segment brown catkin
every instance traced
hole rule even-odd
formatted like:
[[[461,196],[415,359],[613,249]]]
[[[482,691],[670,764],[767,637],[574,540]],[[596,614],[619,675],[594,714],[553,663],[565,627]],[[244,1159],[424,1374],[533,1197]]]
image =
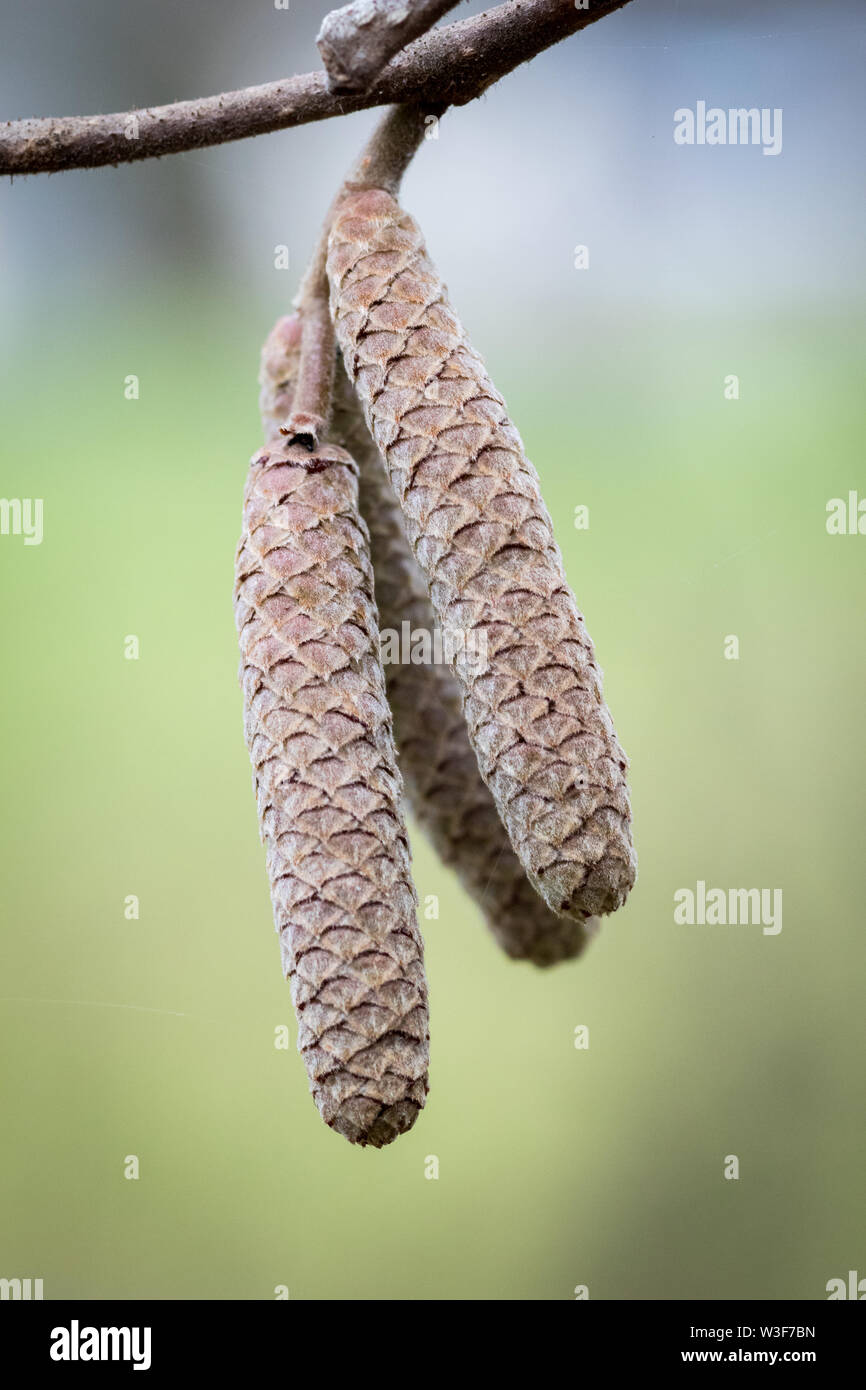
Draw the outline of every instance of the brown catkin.
[[[387,692],[393,715],[395,738],[408,804],[442,860],[456,871],[465,888],[480,906],[493,936],[510,957],[545,966],[578,956],[597,929],[597,919],[579,920],[554,915],[532,887],[512,847],[491,795],[481,777],[467,731],[460,685],[446,664],[418,665],[409,662],[386,667]],[[432,631],[437,623],[423,578],[405,534],[401,510],[363,416],[357,397],[341,367],[336,380],[330,436],[350,453],[360,467],[360,509],[369,529],[380,628],[401,632],[404,620],[412,630]],[[291,407],[300,351],[299,319],[280,319],[263,350],[260,405],[265,439],[274,439]]]
[[[465,711],[477,760],[522,864],[552,910],[579,918],[611,912],[623,904],[636,875],[624,757],[605,703],[593,647],[568,585],[537,475],[478,354],[471,348],[427,253],[418,226],[385,190],[365,189],[346,195],[332,223],[328,260],[332,312],[345,363],[403,509],[408,537],[426,577],[440,626],[486,640],[487,668],[481,671],[459,653],[454,665],[465,691]]]
[[[406,831],[399,808],[401,792],[381,664],[367,531],[357,511],[357,468],[348,453],[324,444],[314,452],[273,439],[251,461],[244,499],[243,530],[236,560],[235,613],[240,642],[246,737],[253,766],[262,837],[265,841],[274,915],[299,1026],[298,1041],[317,1106],[326,1122],[352,1142],[381,1147],[411,1127],[426,1097],[429,1035],[426,984]],[[274,352],[273,334],[264,353]]]
[[[468,734],[460,685],[447,664],[417,664],[402,662],[386,666],[387,691],[394,718],[394,732],[408,803],[443,862],[453,868],[468,892],[481,908],[493,936],[509,957],[547,966],[579,955],[598,928],[597,919],[580,920],[554,914],[530,883],[514,851],[489,789],[482,780]],[[332,434],[357,460],[360,470],[360,508],[369,527],[380,627],[401,633],[404,621],[412,631],[432,632],[437,623],[425,582],[406,536],[402,513],[345,371],[340,368],[336,382]]]

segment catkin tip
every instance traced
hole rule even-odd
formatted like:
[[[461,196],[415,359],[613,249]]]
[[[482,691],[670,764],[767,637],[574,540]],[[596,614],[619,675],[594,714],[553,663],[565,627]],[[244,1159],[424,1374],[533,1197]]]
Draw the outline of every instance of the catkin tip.
[[[543,931],[535,930],[527,933],[525,938],[515,935],[513,947],[510,941],[506,941],[505,950],[511,959],[524,961],[540,969],[547,969],[563,962],[579,958],[600,930],[600,923],[597,917],[582,919],[566,915],[557,919],[551,913]],[[534,915],[537,922],[538,916],[537,911]]]
[[[623,906],[636,879],[636,862],[633,856],[627,860],[616,858],[607,858],[594,865],[587,873],[581,876],[580,881],[563,899],[558,911],[567,916],[580,912],[590,912],[595,918],[609,915]]]
[[[386,1106],[373,1099],[358,1096],[344,1103],[334,1117],[328,1122],[330,1127],[354,1145],[379,1149],[385,1147],[412,1128],[424,1103],[407,1098]]]

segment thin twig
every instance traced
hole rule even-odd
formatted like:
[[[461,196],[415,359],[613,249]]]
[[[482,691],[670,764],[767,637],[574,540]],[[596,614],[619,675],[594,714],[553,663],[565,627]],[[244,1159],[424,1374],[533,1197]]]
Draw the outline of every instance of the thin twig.
[[[297,385],[291,413],[280,429],[289,444],[300,443],[312,452],[319,446],[329,419],[336,355],[335,337],[329,310],[324,257],[318,250],[305,276],[297,302],[301,323],[301,343]]]
[[[322,24],[317,41],[332,92],[364,93],[390,60],[409,43],[428,31],[441,17],[456,6],[462,0],[354,0],[349,4],[327,15]]]
[[[338,205],[348,193],[363,188],[382,188],[397,197],[403,177],[426,134],[428,117],[440,117],[446,109],[445,102],[422,106],[416,103],[404,103],[388,110],[376,127],[342,186],[329,216],[328,228]],[[327,234],[324,243],[323,268],[327,255]]]
[[[297,382],[290,414],[280,429],[290,443],[301,443],[312,452],[320,445],[330,417],[336,352],[336,343],[329,305],[329,290],[326,269],[328,239],[334,215],[343,199],[350,193],[365,187],[384,188],[396,197],[404,174],[426,131],[426,111],[417,105],[408,104],[390,108],[377,126],[329,209],[317,247],[304,278],[296,304],[301,318],[301,343]],[[440,115],[443,109],[437,106],[433,114]]]
[[[630,0],[590,0],[590,9],[576,9],[573,0],[510,0],[496,8],[426,34],[396,56],[367,94],[346,97],[328,91],[325,73],[314,73],[206,98],[137,111],[85,117],[30,119],[0,123],[0,174],[18,175],[118,164],[211,146],[395,102],[420,101],[448,106],[466,104],[516,67],[571,34],[623,7]]]

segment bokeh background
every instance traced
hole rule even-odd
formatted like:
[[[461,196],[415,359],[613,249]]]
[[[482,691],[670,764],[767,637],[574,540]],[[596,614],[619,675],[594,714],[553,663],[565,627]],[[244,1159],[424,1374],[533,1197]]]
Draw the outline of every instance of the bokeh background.
[[[230,584],[246,462],[258,441],[258,345],[292,297],[330,194],[374,120],[370,113],[151,164],[5,182],[0,191],[0,494],[45,499],[42,546],[2,536],[2,1082],[0,1276],[43,1277],[46,1297],[269,1299],[280,1284],[296,1299],[570,1299],[580,1284],[596,1299],[824,1298],[827,1280],[866,1267],[863,1215],[864,537],[827,535],[826,502],[866,486],[864,463],[863,67],[866,21],[860,5],[637,0],[445,119],[406,179],[405,196],[539,468],[571,579],[606,673],[606,692],[631,763],[640,883],[582,962],[543,974],[500,957],[472,904],[414,834],[418,893],[438,895],[441,915],[424,925],[432,1007],[432,1091],[417,1127],[385,1152],[355,1150],[321,1124],[309,1097],[272,923],[241,722]],[[314,37],[328,3],[86,0],[25,6],[1,0],[0,117],[126,109],[262,81],[318,66]],[[783,150],[676,147],[672,111],[697,102],[784,109]],[[696,884],[784,889],[783,930],[675,925],[672,895]],[[739,1157],[740,1180],[724,1180],[725,1156]],[[590,529],[573,528],[575,506],[589,506]],[[574,269],[575,245],[589,246],[589,269]],[[139,376],[140,399],[124,399],[126,375]],[[289,1025],[291,1050],[274,1048],[278,1025]],[[140,920],[123,916],[128,894],[140,897]],[[290,271],[274,268],[276,246],[289,247]],[[129,634],[140,639],[140,660],[123,659]],[[724,399],[727,375],[739,376],[739,400]],[[740,660],[724,659],[727,636],[739,637]]]

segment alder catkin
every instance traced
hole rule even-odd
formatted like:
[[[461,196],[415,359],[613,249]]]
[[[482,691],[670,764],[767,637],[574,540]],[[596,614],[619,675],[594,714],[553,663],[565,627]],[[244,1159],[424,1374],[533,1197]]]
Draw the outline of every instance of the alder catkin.
[[[409,807],[444,863],[453,868],[482,911],[492,935],[509,957],[547,966],[580,954],[597,929],[597,919],[580,920],[554,914],[530,883],[514,851],[491,794],[482,779],[468,733],[460,684],[446,664],[418,664],[402,662],[385,667],[388,697],[393,711],[395,739]],[[437,623],[424,580],[407,539],[400,508],[343,367],[338,368],[331,435],[356,458],[360,469],[360,508],[369,528],[380,628],[402,634],[404,621],[412,632],[432,632]]]
[[[471,348],[427,254],[419,228],[387,191],[366,188],[347,195],[332,224],[328,260],[332,313],[347,372],[354,383],[404,513],[408,537],[427,580],[440,626],[486,641],[488,667],[481,672],[460,652],[453,666],[465,690],[465,712],[478,762],[520,860],[552,910],[577,917],[611,912],[622,905],[636,875],[624,757],[605,704],[593,648],[568,585],[536,473],[478,354]]]
[[[236,559],[235,612],[241,648],[246,737],[252,762],[276,925],[299,1026],[298,1041],[316,1103],[325,1121],[352,1142],[381,1147],[411,1127],[426,1097],[429,1034],[426,985],[408,843],[400,809],[401,791],[381,664],[367,533],[357,511],[357,468],[349,454],[333,445],[321,445],[314,453],[273,438],[251,461],[244,499],[243,532]],[[273,334],[264,353],[276,350]]]
[[[446,664],[418,665],[411,663],[390,665],[385,668],[387,692],[394,719],[394,733],[408,804],[445,864],[451,866],[481,909],[494,938],[510,957],[545,966],[578,956],[597,929],[597,919],[579,920],[554,915],[532,887],[512,847],[491,794],[481,778],[464,719],[460,685]],[[357,461],[360,471],[360,511],[368,526],[380,629],[401,632],[404,620],[413,631],[432,631],[437,623],[425,583],[406,536],[400,508],[366,424],[358,399],[341,366],[336,377],[330,435]],[[281,421],[291,410],[300,350],[300,321],[295,317],[279,320],[266,344],[262,358],[260,410],[266,440],[279,435]]]

